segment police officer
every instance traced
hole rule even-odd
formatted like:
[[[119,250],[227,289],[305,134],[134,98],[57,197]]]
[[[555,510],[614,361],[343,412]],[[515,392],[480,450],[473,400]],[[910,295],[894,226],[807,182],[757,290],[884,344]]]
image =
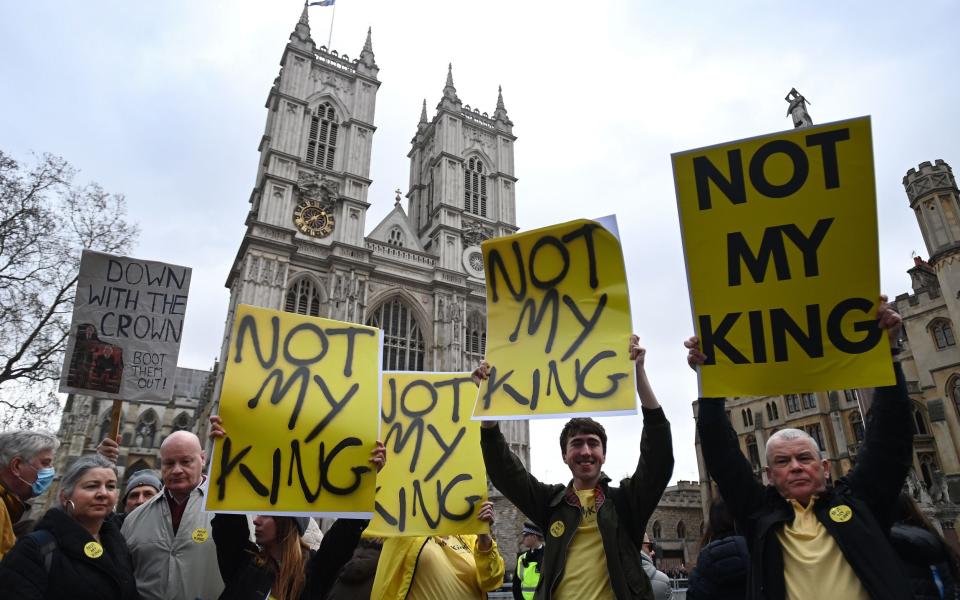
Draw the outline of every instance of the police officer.
[[[543,532],[533,523],[525,522],[521,534],[521,544],[526,550],[518,555],[516,570],[512,586],[514,600],[532,600],[541,577],[541,569],[544,541]]]

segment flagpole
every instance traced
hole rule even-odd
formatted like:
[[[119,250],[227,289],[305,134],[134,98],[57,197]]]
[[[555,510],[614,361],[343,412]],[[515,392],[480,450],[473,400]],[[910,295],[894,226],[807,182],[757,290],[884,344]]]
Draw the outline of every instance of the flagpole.
[[[332,38],[332,33],[335,16],[336,9],[336,5],[334,1],[333,5],[333,9],[331,19],[330,27],[328,37],[328,42],[327,47],[328,51],[332,50],[331,44]]]

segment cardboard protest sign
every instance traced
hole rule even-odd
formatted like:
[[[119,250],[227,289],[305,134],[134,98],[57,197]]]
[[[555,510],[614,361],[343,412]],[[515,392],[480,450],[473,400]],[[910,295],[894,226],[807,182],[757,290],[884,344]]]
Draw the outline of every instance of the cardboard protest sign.
[[[381,537],[447,535],[489,533],[489,526],[475,518],[487,496],[487,481],[480,445],[480,423],[469,419],[477,388],[467,373],[384,372],[383,376],[381,425],[388,456],[386,464],[377,477],[376,509],[365,535]]]
[[[375,328],[239,304],[230,341],[220,400],[220,413],[227,436],[214,444],[205,509],[220,512],[242,512],[290,515],[324,513],[332,516],[369,517],[374,507],[375,471],[368,461],[378,436],[381,336]]]
[[[82,254],[69,338],[67,343],[59,390],[64,393],[77,393],[112,399],[168,401],[172,395],[191,275],[191,268],[85,250]]]
[[[624,263],[620,243],[615,234],[615,219],[609,218],[610,230],[596,221],[579,220],[514,235],[486,240],[482,245],[487,288],[487,360],[492,366],[489,379],[482,384],[473,417],[477,419],[519,419],[602,414],[636,414],[634,367],[628,356],[629,337],[632,329]]]
[[[875,317],[879,293],[878,238],[870,119],[865,117],[688,151],[672,155],[694,325],[708,360],[700,370],[701,396],[763,395],[867,387],[894,383],[887,337],[876,325]]]

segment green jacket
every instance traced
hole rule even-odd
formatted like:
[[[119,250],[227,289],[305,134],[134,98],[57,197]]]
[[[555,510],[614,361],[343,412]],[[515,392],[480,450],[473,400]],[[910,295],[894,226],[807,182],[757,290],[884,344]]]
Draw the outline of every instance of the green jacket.
[[[609,486],[610,478],[602,474],[596,491],[597,521],[606,556],[606,564],[614,594],[618,600],[654,600],[649,580],[642,566],[640,547],[647,523],[671,477],[674,463],[670,427],[661,408],[652,410],[643,409],[644,427],[640,444],[640,459],[633,475],[621,481],[619,488]],[[566,485],[541,483],[523,467],[522,463],[511,451],[498,427],[481,429],[481,445],[487,472],[492,484],[523,513],[546,533],[542,573],[535,600],[549,600],[563,574],[567,550],[580,522],[581,515],[578,501],[571,484]]]

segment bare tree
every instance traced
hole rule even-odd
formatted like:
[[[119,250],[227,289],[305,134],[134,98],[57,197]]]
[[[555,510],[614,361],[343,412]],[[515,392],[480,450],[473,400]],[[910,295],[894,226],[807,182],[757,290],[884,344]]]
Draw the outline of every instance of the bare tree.
[[[0,407],[17,411],[42,411],[50,407],[49,391],[60,374],[63,353],[68,335],[82,248],[120,254],[129,250],[139,233],[138,226],[127,221],[124,195],[107,193],[98,183],[76,184],[76,170],[60,157],[48,154],[37,155],[31,165],[23,165],[0,150]]]

